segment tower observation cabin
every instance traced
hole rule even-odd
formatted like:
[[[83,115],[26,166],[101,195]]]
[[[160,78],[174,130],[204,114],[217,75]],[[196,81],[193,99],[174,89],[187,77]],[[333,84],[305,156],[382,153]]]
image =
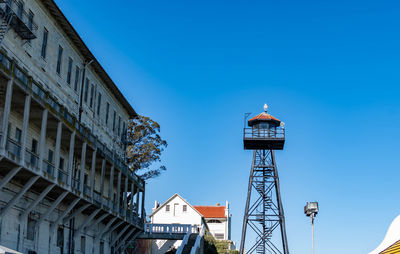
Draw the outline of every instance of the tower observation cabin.
[[[265,103],[264,108],[264,112],[263,112],[247,121],[248,127],[244,127],[244,135],[243,137],[244,149],[249,150],[283,150],[284,145],[285,141],[285,134],[284,123],[278,119],[271,115],[267,113],[268,107]]]

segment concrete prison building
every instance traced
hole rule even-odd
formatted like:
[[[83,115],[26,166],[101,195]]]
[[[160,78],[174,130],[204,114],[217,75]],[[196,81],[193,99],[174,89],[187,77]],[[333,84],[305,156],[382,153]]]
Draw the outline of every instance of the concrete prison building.
[[[129,170],[126,163],[124,138],[129,119],[135,117],[136,113],[63,14],[53,0],[0,0],[0,208],[0,245],[25,253],[103,253],[122,252],[143,229],[145,182]]]

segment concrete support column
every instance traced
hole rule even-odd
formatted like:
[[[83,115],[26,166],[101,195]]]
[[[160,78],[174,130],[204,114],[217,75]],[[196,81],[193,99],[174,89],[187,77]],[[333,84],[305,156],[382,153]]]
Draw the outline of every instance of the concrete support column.
[[[0,142],[0,152],[4,151],[6,145],[8,128],[9,118],[10,111],[11,107],[12,94],[13,86],[13,78],[12,78],[7,82],[7,86],[6,95],[4,109],[3,115],[3,119],[1,129],[2,134]]]
[[[58,172],[60,165],[60,153],[61,143],[62,127],[62,123],[63,122],[59,121],[57,127],[56,141],[55,152],[55,169],[54,174],[57,180],[58,176]]]
[[[39,160],[38,164],[39,170],[43,170],[43,162],[46,145],[46,135],[47,123],[48,113],[48,109],[44,109],[42,116],[41,130],[39,148]]]
[[[121,170],[119,170],[118,175],[117,191],[117,211],[119,214],[120,202],[120,198],[121,182],[121,178],[122,174]]]
[[[72,181],[73,173],[73,167],[74,153],[75,139],[76,131],[74,130],[70,138],[69,154],[68,161],[68,172],[69,176],[68,178],[68,182],[67,184],[71,185]]]
[[[127,209],[128,193],[127,195],[128,191],[128,178],[129,177],[125,176],[125,184],[124,188],[123,201],[124,215],[126,216]]]
[[[104,188],[104,183],[105,171],[106,161],[104,158],[102,161],[101,176],[100,189],[101,201],[102,206],[103,204]]]
[[[145,214],[145,205],[144,207],[145,201],[145,184],[143,184],[142,198],[141,207],[141,217],[143,221]]]
[[[26,95],[25,100],[24,110],[23,121],[21,137],[21,156],[20,154],[21,161],[23,165],[26,165],[25,161],[26,151],[27,136],[27,132],[29,121],[30,109],[31,101],[31,97],[30,95]]]
[[[86,159],[86,152],[87,144],[85,141],[82,146],[81,160],[80,171],[80,177],[79,182],[80,180],[80,186],[79,191],[80,189],[81,194],[83,194],[84,182],[84,175]]]
[[[136,214],[139,218],[139,197],[140,191],[139,186],[137,186],[136,201],[136,206],[135,208]]]
[[[132,214],[134,211],[134,188],[135,186],[134,181],[132,181],[131,186],[131,194],[130,199],[131,197],[131,203],[130,208]]]
[[[113,164],[110,171],[110,177],[109,192],[109,197],[112,201],[113,197],[113,189],[114,185],[113,187],[114,177],[114,172],[115,168]]]
[[[96,160],[97,148],[93,151],[92,156],[91,170],[90,181],[90,190],[91,188],[90,196],[93,201],[94,195],[94,191],[95,185],[94,187],[95,179],[95,172]]]

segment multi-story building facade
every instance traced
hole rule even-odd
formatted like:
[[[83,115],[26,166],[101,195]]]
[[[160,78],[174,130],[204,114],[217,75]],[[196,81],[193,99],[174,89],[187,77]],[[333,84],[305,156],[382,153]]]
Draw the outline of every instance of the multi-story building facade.
[[[137,114],[93,55],[53,0],[0,0],[0,194],[0,245],[26,253],[101,253],[122,252],[143,228],[145,183],[126,166],[124,137],[129,120]]]

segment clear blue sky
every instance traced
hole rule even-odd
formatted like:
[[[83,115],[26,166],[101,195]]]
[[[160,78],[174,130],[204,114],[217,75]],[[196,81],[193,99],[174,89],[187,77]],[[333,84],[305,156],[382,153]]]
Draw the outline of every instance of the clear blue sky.
[[[163,137],[170,143],[162,159],[169,170],[160,177],[147,183],[146,208],[149,214],[155,199],[162,202],[175,193],[180,193],[189,203],[197,205],[212,205],[229,200],[233,217],[233,240],[239,241],[252,152],[242,150],[243,113],[247,112],[260,113],[264,103],[270,104],[269,112],[286,123],[287,135],[285,150],[276,152],[291,253],[310,253],[310,224],[302,212],[306,201],[319,201],[321,210],[316,220],[316,253],[333,254],[343,253],[362,254],[374,249],[381,241],[391,221],[400,213],[399,191],[400,165],[399,143],[400,107],[399,99],[400,91],[400,3],[396,1],[343,0],[329,1],[236,1],[182,1],[175,0],[165,1],[104,1],[56,0],[61,8],[138,113],[149,116],[161,124]]]

